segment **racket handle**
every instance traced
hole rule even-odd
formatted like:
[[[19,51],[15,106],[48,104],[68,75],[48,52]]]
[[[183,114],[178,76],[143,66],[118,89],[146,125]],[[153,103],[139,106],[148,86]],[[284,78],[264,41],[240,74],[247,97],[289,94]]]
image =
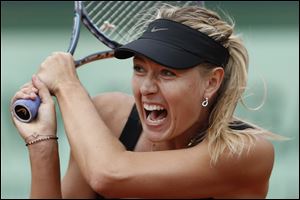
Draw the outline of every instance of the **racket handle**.
[[[26,99],[20,99],[14,102],[14,103],[12,106],[13,113],[19,121],[28,123],[35,119],[37,117],[38,111],[41,101],[40,97],[38,96],[34,99],[36,100]]]

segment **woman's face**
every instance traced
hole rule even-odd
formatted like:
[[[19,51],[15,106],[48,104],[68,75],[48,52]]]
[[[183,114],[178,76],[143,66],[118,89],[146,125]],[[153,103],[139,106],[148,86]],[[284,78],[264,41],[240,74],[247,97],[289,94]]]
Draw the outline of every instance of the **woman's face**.
[[[148,139],[154,142],[166,141],[180,135],[196,124],[199,119],[202,108],[201,103],[203,100],[204,84],[198,69],[196,68],[197,67],[185,70],[174,70],[160,65],[150,60],[143,57],[134,57],[134,71],[132,81],[133,91],[137,107],[143,128],[144,131]]]

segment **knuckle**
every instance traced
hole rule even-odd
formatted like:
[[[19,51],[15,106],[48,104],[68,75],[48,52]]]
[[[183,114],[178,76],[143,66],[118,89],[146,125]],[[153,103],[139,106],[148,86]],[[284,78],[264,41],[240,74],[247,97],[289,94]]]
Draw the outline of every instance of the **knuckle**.
[[[34,87],[32,87],[31,90],[32,91],[36,93],[37,91],[38,93],[38,89]]]
[[[17,97],[23,95],[23,92],[22,91],[18,91],[17,93],[16,91],[15,97]]]
[[[20,87],[18,88],[20,89],[30,87],[32,87],[32,83],[30,82],[28,82],[24,84]]]
[[[20,90],[22,91],[20,92],[27,94],[31,93],[31,89],[29,88],[24,88]]]

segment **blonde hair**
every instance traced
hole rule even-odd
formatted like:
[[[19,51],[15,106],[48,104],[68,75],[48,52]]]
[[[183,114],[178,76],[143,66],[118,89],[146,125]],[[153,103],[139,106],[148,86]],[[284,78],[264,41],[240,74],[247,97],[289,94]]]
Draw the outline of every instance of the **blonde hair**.
[[[248,72],[248,53],[242,41],[239,36],[233,33],[234,27],[232,20],[230,24],[221,19],[217,13],[201,7],[193,6],[181,8],[170,6],[165,6],[157,11],[156,19],[161,18],[172,20],[191,27],[209,36],[221,44],[228,49],[230,56],[228,63],[224,68],[224,79],[219,89],[214,103],[212,106],[209,118],[209,125],[205,139],[207,140],[212,163],[216,163],[219,157],[224,151],[226,149],[228,149],[230,154],[240,155],[246,146],[249,150],[255,140],[255,135],[261,135],[271,139],[283,140],[287,138],[275,134],[251,124],[256,129],[235,130],[230,128],[229,125],[232,120],[233,115],[238,102],[243,100],[242,95],[246,88]],[[214,66],[210,64],[199,65],[207,71],[219,66]]]

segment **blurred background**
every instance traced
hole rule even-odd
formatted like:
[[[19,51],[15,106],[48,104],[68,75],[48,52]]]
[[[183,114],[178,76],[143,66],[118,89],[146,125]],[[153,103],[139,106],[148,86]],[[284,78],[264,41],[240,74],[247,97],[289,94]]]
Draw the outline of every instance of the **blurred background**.
[[[281,142],[273,141],[275,148],[275,162],[270,181],[268,198],[299,198],[299,2],[279,1],[223,2],[219,1],[207,2],[205,6],[221,14],[225,13],[234,19],[236,26],[236,32],[241,34],[249,53],[250,58],[249,79],[245,102],[251,108],[255,108],[261,104],[265,91],[267,98],[262,108],[257,111],[251,111],[240,105],[235,112],[237,116],[259,125],[274,132],[291,138],[291,140]],[[21,85],[30,80],[32,74],[36,72],[40,63],[53,51],[67,51],[73,20],[73,2],[34,2],[26,1],[18,2],[1,1],[1,198],[28,198],[30,190],[30,166],[27,148],[11,122],[9,107],[11,98]],[[112,91],[120,91],[131,94],[131,77],[132,71],[131,60],[122,60],[110,59],[93,63],[78,69],[80,79],[92,96],[100,93]],[[78,58],[95,51],[106,48],[84,29],[82,29],[81,36],[74,58]],[[69,145],[66,139],[58,107],[58,126],[59,148],[62,177],[66,171],[69,154]],[[268,90],[264,91],[264,81],[267,85]]]

